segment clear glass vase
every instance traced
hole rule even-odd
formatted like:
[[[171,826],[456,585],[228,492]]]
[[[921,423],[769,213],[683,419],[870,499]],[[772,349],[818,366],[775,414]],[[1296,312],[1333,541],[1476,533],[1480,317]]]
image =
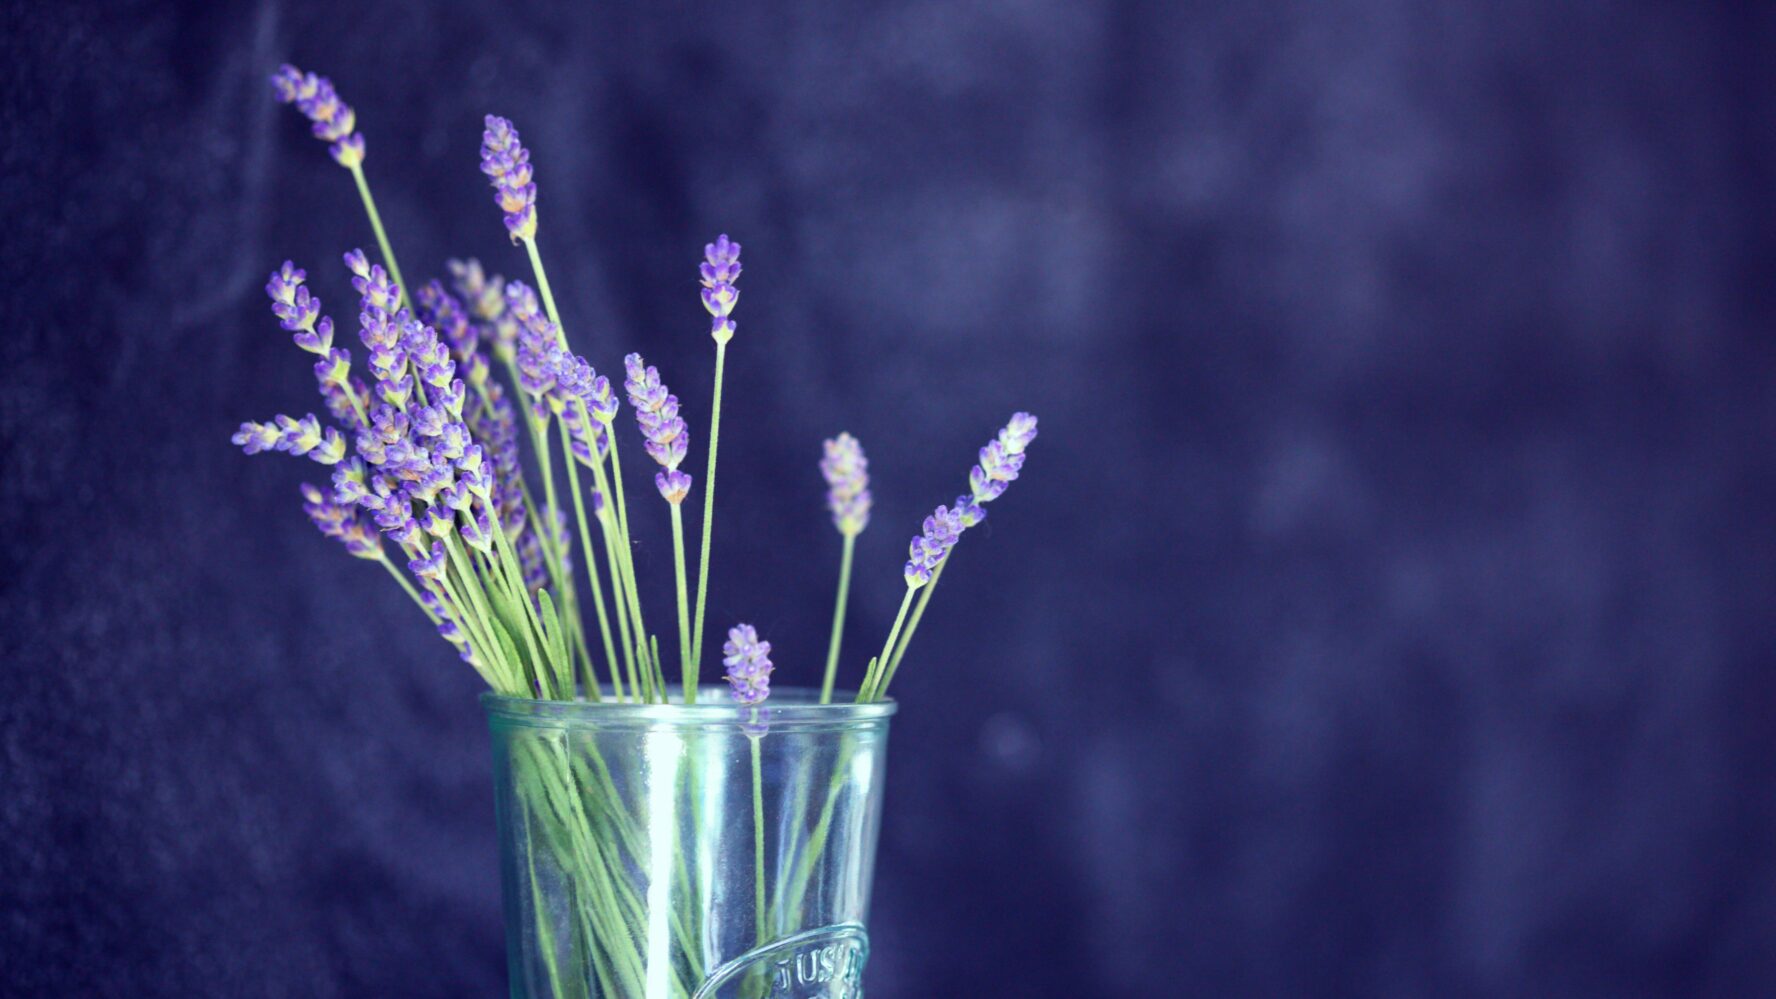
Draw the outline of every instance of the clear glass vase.
[[[511,995],[525,999],[714,999],[857,999],[868,950],[866,921],[881,807],[888,725],[894,703],[820,705],[816,691],[779,688],[757,709],[734,703],[723,688],[705,687],[694,706],[540,701],[483,695],[492,733]]]

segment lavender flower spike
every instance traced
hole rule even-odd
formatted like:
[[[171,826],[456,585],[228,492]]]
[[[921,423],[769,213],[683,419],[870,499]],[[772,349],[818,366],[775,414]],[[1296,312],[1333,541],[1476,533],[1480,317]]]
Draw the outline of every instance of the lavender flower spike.
[[[487,275],[478,261],[472,258],[466,261],[454,260],[446,261],[457,291],[482,327],[483,336],[492,341],[495,356],[508,363],[514,359],[520,321],[507,310],[503,278],[498,275]]]
[[[322,426],[313,414],[297,419],[279,413],[271,423],[244,422],[230,440],[250,455],[273,449],[297,456],[306,456],[323,465],[336,465],[346,457],[347,442],[336,428]]]
[[[735,286],[742,269],[739,260],[741,245],[722,233],[717,240],[705,246],[705,261],[700,267],[703,304],[712,317],[712,336],[718,344],[725,344],[733,335],[735,324],[729,317],[737,301],[739,292]]]
[[[645,449],[664,469],[656,475],[656,484],[663,497],[675,505],[683,501],[692,483],[691,477],[677,468],[686,456],[688,445],[688,428],[679,414],[679,402],[663,384],[656,368],[644,365],[641,355],[633,353],[625,357],[626,376],[625,387],[645,440]]]
[[[878,699],[887,689],[905,656],[906,649],[919,625],[933,590],[931,586],[961,532],[980,524],[986,517],[985,504],[1001,496],[1010,482],[1017,478],[1026,457],[1025,451],[1037,435],[1037,417],[1025,412],[1016,412],[993,440],[979,452],[979,463],[970,470],[970,492],[959,496],[951,508],[939,507],[933,517],[926,520],[924,534],[912,542],[911,557],[905,568],[909,587],[926,587],[905,633],[900,635],[898,625],[892,630],[873,683],[866,679],[869,699]]]
[[[909,547],[909,559],[905,567],[905,578],[909,588],[918,588],[930,582],[933,573],[942,565],[959,538],[964,526],[961,512],[951,507],[940,506],[924,521],[921,535],[913,539]]]
[[[828,485],[827,502],[835,526],[843,536],[856,536],[867,527],[873,500],[869,488],[868,462],[859,442],[848,433],[841,433],[838,437],[824,441],[824,455],[820,463],[820,470]]]
[[[760,640],[754,627],[749,624],[740,624],[730,629],[728,641],[723,646],[723,662],[726,669],[726,677],[732,687],[734,700],[742,704],[755,705],[764,701],[769,695],[769,677],[774,668],[770,658],[771,642]]]
[[[355,504],[342,504],[334,501],[312,484],[305,483],[300,487],[304,498],[304,510],[323,535],[338,541],[355,557],[372,560],[383,559],[382,543],[378,534],[361,517]]]
[[[355,133],[355,112],[339,98],[330,80],[312,73],[304,73],[292,65],[284,64],[270,79],[279,102],[292,104],[311,121],[314,136],[331,144],[330,151],[337,163],[348,168],[359,166],[365,158],[365,144],[363,136]]]
[[[1028,412],[1014,413],[1007,425],[979,453],[979,462],[970,470],[970,494],[958,498],[957,506],[962,512],[965,527],[973,527],[986,518],[983,505],[1001,496],[1011,482],[1017,478],[1025,460],[1025,451],[1037,435],[1037,418]]]
[[[489,114],[486,119],[482,148],[481,170],[489,177],[496,192],[495,201],[505,213],[505,223],[513,242],[535,239],[537,227],[535,204],[537,191],[528,152],[521,144],[519,133],[509,120]]]

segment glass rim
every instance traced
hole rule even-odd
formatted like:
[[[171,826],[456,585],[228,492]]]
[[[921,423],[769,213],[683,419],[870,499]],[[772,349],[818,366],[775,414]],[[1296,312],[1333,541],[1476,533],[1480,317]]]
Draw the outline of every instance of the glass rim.
[[[885,721],[898,711],[898,703],[892,698],[861,704],[854,702],[855,691],[835,690],[832,703],[820,704],[818,689],[801,687],[772,688],[770,697],[758,707],[734,702],[726,685],[700,685],[696,705],[583,700],[564,701],[511,697],[486,690],[478,697],[491,722],[534,727],[582,726],[592,727],[623,726],[669,727],[734,726],[825,725],[839,726]],[[681,689],[679,685],[668,685],[669,697]]]

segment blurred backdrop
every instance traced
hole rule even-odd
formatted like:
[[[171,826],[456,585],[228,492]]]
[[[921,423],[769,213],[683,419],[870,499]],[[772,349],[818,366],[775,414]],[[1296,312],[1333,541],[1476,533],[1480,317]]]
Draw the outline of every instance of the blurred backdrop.
[[[920,516],[957,493],[975,450],[1018,407],[1043,419],[1024,477],[958,551],[901,679],[869,968],[871,996],[1767,995],[1776,989],[1776,812],[1770,792],[1776,749],[1776,342],[1776,17],[1755,3],[813,3],[8,4],[3,64],[4,376],[0,378],[0,982],[9,996],[495,996],[505,983],[487,742],[475,681],[383,575],[314,533],[298,507],[310,463],[242,455],[227,442],[239,420],[315,408],[308,365],[268,314],[260,285],[285,257],[306,265],[331,312],[350,322],[342,250],[372,243],[349,179],[265,83],[285,59],[333,77],[368,138],[368,171],[410,280],[461,254],[522,274],[476,160],[483,113],[513,117],[539,171],[542,245],[575,343],[604,368],[635,348],[661,367],[700,429],[712,361],[694,273],[703,243],[723,231],[746,244],[746,276],[729,370],[711,621],[754,620],[776,647],[780,684],[818,677],[838,553],[815,466],[822,438],[849,429],[870,449],[878,508],[859,549],[850,649],[878,643],[903,591],[898,569]],[[664,518],[643,528],[640,572],[667,598]]]

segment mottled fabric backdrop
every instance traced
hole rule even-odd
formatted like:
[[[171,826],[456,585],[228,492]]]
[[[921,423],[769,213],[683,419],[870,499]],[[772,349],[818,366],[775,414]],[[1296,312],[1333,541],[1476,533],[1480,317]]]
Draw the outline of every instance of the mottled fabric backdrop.
[[[372,242],[350,182],[264,79],[284,59],[332,75],[369,138],[367,167],[409,278],[432,275],[454,254],[522,274],[475,159],[484,112],[516,120],[538,167],[542,245],[575,342],[603,368],[634,348],[662,367],[699,429],[713,360],[693,270],[704,242],[724,230],[746,245],[744,295],[728,371],[711,621],[753,620],[776,647],[780,684],[818,677],[838,553],[815,469],[821,438],[848,429],[869,447],[878,507],[858,550],[850,677],[899,604],[905,544],[925,512],[956,494],[975,450],[1016,407],[1043,419],[1024,477],[959,548],[901,679],[867,976],[871,997],[1769,995],[1776,991],[1776,625],[1776,60],[1776,16],[1759,4],[852,2],[848,3],[9,3],[0,76],[4,308],[0,344],[0,984],[17,996],[496,996],[505,986],[488,752],[476,682],[378,569],[350,559],[305,523],[295,487],[317,467],[227,445],[239,419],[316,408],[308,363],[268,316],[260,285],[286,256],[303,263],[336,317],[352,319],[341,251]],[[637,556],[653,599],[669,598],[665,518],[650,517]]]

